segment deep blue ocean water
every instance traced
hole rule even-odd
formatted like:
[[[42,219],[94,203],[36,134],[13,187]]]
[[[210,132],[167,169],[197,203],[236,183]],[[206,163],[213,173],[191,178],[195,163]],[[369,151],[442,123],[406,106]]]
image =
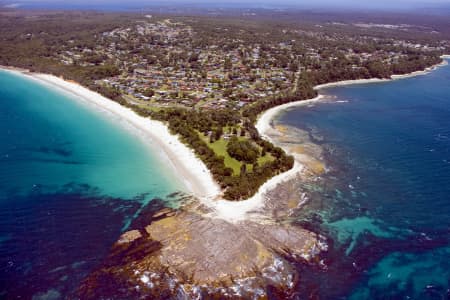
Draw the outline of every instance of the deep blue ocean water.
[[[19,75],[0,70],[0,298],[37,299],[41,296],[51,298],[60,295],[68,295],[84,276],[103,258],[120,234],[146,204],[155,199],[163,199],[167,205],[176,205],[176,201],[168,196],[174,192],[184,190],[183,184],[174,176],[166,158],[148,141],[118,119],[66,94]]]
[[[305,272],[302,280],[305,291],[314,290],[324,299],[450,299],[450,66],[445,66],[427,75],[390,82],[329,88],[321,91],[329,99],[307,107],[299,107],[291,109],[280,116],[278,123],[294,126],[310,133],[311,140],[325,148],[325,158],[329,171],[316,187],[309,188],[312,197],[298,217],[300,222],[330,237],[331,252],[324,258],[329,269],[313,272]]]

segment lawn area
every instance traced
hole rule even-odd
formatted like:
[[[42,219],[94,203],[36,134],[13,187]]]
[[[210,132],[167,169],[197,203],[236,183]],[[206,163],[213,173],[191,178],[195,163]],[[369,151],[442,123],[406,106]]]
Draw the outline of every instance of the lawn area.
[[[224,156],[224,162],[225,166],[231,168],[235,176],[240,174],[240,170],[242,163],[237,160],[233,158],[227,153],[226,149],[228,141],[222,138],[219,140],[212,143],[209,142],[209,137],[204,136],[203,134],[199,133],[201,137],[214,152],[219,156]],[[263,157],[258,157],[258,165],[262,165],[266,163],[274,160],[273,156],[269,152]],[[251,172],[253,168],[253,164],[247,164],[247,172]],[[239,140],[245,140],[245,137],[239,137]]]
[[[270,153],[266,153],[266,154],[267,155],[258,157],[258,165],[261,166],[266,163],[269,162],[274,161],[275,159]]]
[[[199,134],[202,138],[207,144],[217,155],[225,157],[224,158],[224,162],[226,167],[233,169],[233,171],[234,175],[238,175],[240,174],[241,162],[229,156],[229,155],[226,150],[226,148],[228,141],[227,141],[222,138],[220,140],[216,141],[213,143],[209,143],[209,138],[204,136],[203,134]]]

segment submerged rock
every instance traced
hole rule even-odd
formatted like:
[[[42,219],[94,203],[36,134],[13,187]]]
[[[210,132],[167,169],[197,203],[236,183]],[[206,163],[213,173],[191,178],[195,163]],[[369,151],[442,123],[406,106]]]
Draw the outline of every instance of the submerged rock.
[[[133,242],[133,241],[142,237],[142,235],[139,230],[132,230],[124,233],[117,242],[119,244],[121,244]]]

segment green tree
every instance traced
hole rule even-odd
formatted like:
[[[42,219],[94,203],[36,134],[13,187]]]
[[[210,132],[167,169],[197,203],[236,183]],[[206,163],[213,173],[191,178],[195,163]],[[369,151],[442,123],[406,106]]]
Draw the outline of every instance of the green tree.
[[[153,97],[155,93],[153,89],[149,88],[148,88],[144,90],[143,95],[149,97]]]

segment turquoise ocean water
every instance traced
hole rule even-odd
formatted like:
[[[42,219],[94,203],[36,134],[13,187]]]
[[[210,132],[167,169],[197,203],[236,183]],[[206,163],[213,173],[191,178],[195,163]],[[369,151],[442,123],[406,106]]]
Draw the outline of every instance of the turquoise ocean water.
[[[427,75],[393,82],[331,88],[323,91],[329,99],[309,107],[294,108],[281,115],[278,122],[296,127],[309,133],[310,139],[323,147],[329,172],[314,185],[300,185],[311,198],[296,217],[299,224],[327,236],[331,250],[323,256],[326,268],[319,268],[315,265],[298,265],[300,273],[297,298],[306,299],[310,294],[323,299],[449,299],[450,291],[450,67],[443,67]],[[21,76],[0,71],[0,124],[0,298],[15,299],[54,299],[70,297],[83,278],[100,263],[120,234],[140,211],[153,211],[167,205],[176,205],[178,198],[171,193],[183,190],[183,185],[173,174],[165,158],[135,132],[109,114],[93,109],[82,102]]]
[[[280,116],[277,122],[295,127],[308,132],[312,142],[319,144],[325,149],[325,160],[330,171],[314,186],[303,186],[311,194],[311,199],[297,217],[300,223],[327,236],[330,243],[330,251],[324,258],[328,268],[303,273],[301,288],[303,292],[319,295],[321,299],[450,299],[450,66],[444,66],[427,75],[390,82],[329,88],[321,91],[328,99],[308,107],[299,107],[291,109]]]
[[[168,161],[158,148],[118,118],[94,108],[74,97],[36,82],[23,76],[0,71],[0,291],[0,298],[15,298],[20,296],[26,299],[42,296],[67,295],[79,281],[103,256],[137,213],[148,203],[163,205],[177,205],[171,194],[185,189],[181,181],[175,177]]]

